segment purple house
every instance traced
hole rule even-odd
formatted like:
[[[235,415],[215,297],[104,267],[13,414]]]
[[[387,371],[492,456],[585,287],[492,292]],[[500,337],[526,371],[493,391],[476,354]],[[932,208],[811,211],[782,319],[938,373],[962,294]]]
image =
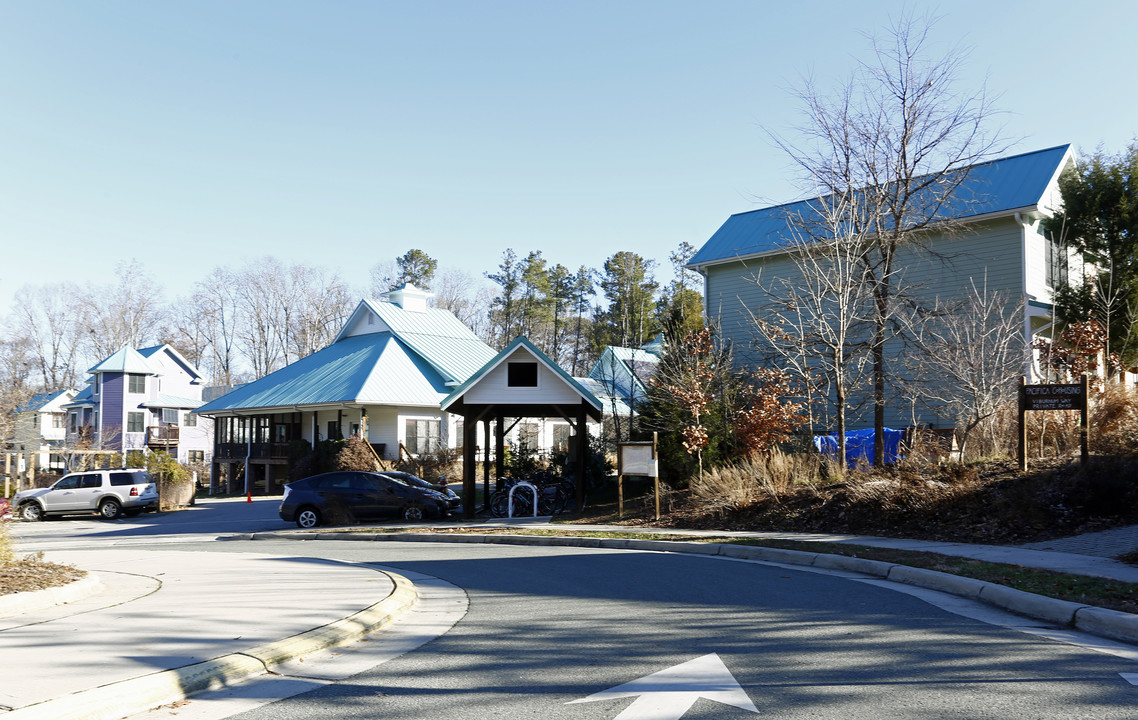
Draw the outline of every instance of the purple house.
[[[166,451],[183,463],[204,463],[209,461],[212,450],[212,420],[198,417],[193,411],[202,404],[202,376],[196,368],[169,344],[139,349],[124,347],[88,370],[91,376],[87,387],[66,406],[67,445],[89,444],[91,448],[126,453],[134,451]]]

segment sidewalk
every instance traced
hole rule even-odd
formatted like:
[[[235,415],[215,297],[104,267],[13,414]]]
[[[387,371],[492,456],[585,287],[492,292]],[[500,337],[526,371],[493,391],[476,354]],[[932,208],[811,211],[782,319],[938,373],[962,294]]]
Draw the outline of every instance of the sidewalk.
[[[131,552],[120,547],[113,550],[50,551],[44,555],[50,561],[73,564],[97,575],[103,590],[73,603],[0,619],[0,656],[5,658],[4,682],[0,684],[0,705],[8,717],[69,717],[39,703],[141,677],[155,677],[167,671],[226,656],[240,655],[243,661],[263,671],[262,655],[281,652],[280,642],[293,643],[289,650],[316,649],[311,642],[302,642],[295,637],[351,617],[392,596],[397,585],[392,576],[374,569],[301,557],[146,550]],[[139,688],[125,682],[116,701],[115,691],[109,692],[110,701],[125,704],[141,695]],[[361,621],[354,624],[355,637],[370,629]],[[213,682],[234,680],[223,672]]]
[[[840,534],[666,529],[616,525],[550,525],[548,517],[490,521],[470,526],[474,528],[517,528],[537,525],[569,531],[594,531],[697,536],[746,537],[762,539],[804,541],[867,546],[934,553],[1086,576],[1138,583],[1138,568],[1110,558],[1138,549],[1138,525],[1119,528],[1067,538],[1017,546],[1005,546],[941,542]]]

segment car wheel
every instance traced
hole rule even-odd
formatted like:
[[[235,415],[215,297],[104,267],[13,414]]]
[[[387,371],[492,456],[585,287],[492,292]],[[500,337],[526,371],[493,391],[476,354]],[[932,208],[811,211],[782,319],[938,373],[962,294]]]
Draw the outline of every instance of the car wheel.
[[[309,529],[315,527],[320,524],[321,520],[320,512],[316,508],[310,507],[305,507],[300,509],[296,516],[296,522],[297,526],[303,529]]]
[[[40,521],[44,519],[44,514],[40,505],[35,502],[28,502],[20,507],[20,516],[23,520],[32,521]]]
[[[123,511],[119,500],[107,499],[100,504],[99,508],[99,512],[102,518],[110,520],[117,519]]]
[[[417,504],[409,504],[403,508],[402,513],[403,520],[408,521],[420,521],[424,519],[424,510],[422,506]]]
[[[142,511],[142,508],[129,508],[122,511],[126,517],[136,517],[140,515]]]

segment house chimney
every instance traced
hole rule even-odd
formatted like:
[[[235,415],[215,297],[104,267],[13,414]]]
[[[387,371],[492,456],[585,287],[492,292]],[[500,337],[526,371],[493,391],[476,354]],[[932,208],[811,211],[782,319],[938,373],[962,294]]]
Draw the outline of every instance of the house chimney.
[[[403,308],[405,311],[422,313],[427,310],[427,301],[434,294],[421,289],[410,283],[406,283],[398,288],[387,293],[388,301]]]

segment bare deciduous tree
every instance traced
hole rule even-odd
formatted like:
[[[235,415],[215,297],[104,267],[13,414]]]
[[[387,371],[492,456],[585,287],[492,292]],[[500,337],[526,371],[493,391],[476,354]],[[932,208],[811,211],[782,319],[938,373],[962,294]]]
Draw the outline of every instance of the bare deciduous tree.
[[[32,348],[31,357],[40,375],[40,385],[46,390],[56,390],[74,386],[78,382],[81,369],[77,365],[82,361],[81,350],[90,326],[74,286],[55,284],[36,287],[26,286],[16,293],[14,332],[26,339]]]
[[[950,303],[937,303],[928,321],[919,325],[913,341],[920,352],[909,356],[908,364],[912,371],[910,391],[926,403],[951,415],[961,433],[961,455],[967,450],[969,439],[974,430],[1014,399],[1019,378],[1022,374],[1025,350],[1022,323],[1022,301],[1016,303],[1001,293],[988,291],[985,283],[978,288],[973,281],[966,299]]]
[[[484,342],[490,343],[493,339],[490,323],[490,311],[493,292],[487,284],[460,269],[446,269],[434,277],[431,288],[434,294],[433,303],[435,307],[451,312]]]
[[[138,348],[158,342],[166,319],[166,308],[163,300],[161,287],[137,260],[118,263],[115,268],[116,282],[83,294],[81,303],[90,324],[88,339],[91,360],[96,363],[124,347]]]
[[[966,54],[956,47],[939,56],[931,56],[931,19],[919,21],[906,14],[888,28],[881,43],[874,39],[871,59],[861,64],[835,95],[827,95],[808,80],[798,94],[806,117],[801,131],[804,141],[798,144],[774,138],[802,171],[811,188],[823,195],[860,198],[848,220],[862,229],[868,241],[862,260],[868,290],[872,300],[869,350],[872,366],[876,464],[884,461],[883,433],[889,373],[886,346],[897,334],[893,320],[898,309],[896,280],[900,251],[920,243],[930,229],[947,230],[949,217],[960,214],[948,202],[968,176],[968,167],[997,155],[1005,146],[1001,136],[986,131],[994,111],[983,86],[973,92],[957,90],[956,76]]]
[[[760,272],[752,279],[769,300],[767,305],[750,315],[761,340],[760,347],[773,356],[773,363],[791,373],[793,380],[803,388],[807,421],[813,426],[818,401],[832,406],[840,458],[846,457],[845,436],[851,393],[863,383],[866,360],[864,327],[871,315],[867,270],[863,260],[869,240],[864,225],[848,221],[862,213],[850,207],[862,200],[860,193],[832,194],[807,203],[807,208],[790,219],[791,234],[785,245],[797,273],[792,276],[777,276],[764,283]]]

